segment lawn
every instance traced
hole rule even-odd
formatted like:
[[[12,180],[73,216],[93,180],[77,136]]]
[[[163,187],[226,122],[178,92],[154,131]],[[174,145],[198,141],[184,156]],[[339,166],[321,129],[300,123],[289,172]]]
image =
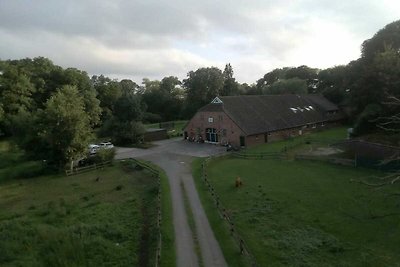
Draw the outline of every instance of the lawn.
[[[257,260],[260,266],[399,266],[400,258],[400,221],[399,199],[400,183],[377,188],[350,181],[383,174],[369,170],[325,164],[320,162],[273,160],[249,160],[228,158],[212,159],[208,166],[208,179],[233,219],[237,228]],[[223,228],[224,221],[212,220],[213,229]],[[240,188],[234,188],[235,180],[238,175],[245,184]],[[220,243],[228,243],[227,236],[216,235]],[[195,164],[194,174],[199,181],[199,164]],[[198,184],[199,191],[207,190]]]
[[[49,175],[26,179],[3,179],[0,185],[0,266],[149,266],[154,264],[157,239],[155,227],[156,221],[156,206],[157,186],[156,179],[152,177],[145,171],[136,171],[129,167],[127,162],[121,162],[111,167],[79,175],[67,177],[60,175]]]

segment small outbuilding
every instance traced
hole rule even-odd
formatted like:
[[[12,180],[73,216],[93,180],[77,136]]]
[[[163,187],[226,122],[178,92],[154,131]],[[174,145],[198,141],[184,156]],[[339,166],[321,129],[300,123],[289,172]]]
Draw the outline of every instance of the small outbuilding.
[[[184,129],[184,137],[191,140],[224,145],[229,144],[244,147],[283,139],[304,134],[305,132],[335,124],[344,118],[338,107],[325,98],[321,95],[312,94],[308,95],[256,95],[216,97],[211,103],[202,107],[198,111],[187,124]]]
[[[148,128],[145,133],[144,136],[144,140],[145,142],[149,142],[161,140],[168,139],[167,129],[157,128]]]

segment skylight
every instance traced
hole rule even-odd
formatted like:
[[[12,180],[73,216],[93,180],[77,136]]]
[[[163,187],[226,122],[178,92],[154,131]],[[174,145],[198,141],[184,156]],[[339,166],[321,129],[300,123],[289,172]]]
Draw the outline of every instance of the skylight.
[[[295,113],[297,113],[297,109],[295,108],[289,108]]]

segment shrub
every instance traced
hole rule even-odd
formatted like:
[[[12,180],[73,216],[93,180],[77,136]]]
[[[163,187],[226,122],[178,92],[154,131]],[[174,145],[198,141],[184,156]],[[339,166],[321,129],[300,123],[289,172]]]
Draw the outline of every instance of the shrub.
[[[115,155],[116,152],[114,148],[110,149],[99,149],[94,157],[91,158],[94,163],[100,163],[108,161],[112,161],[114,159]]]

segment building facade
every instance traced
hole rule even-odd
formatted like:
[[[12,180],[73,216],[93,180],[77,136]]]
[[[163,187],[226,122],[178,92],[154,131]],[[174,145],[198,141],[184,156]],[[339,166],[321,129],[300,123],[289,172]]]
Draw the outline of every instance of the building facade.
[[[242,147],[255,145],[284,139],[294,136],[301,135],[308,131],[323,127],[327,127],[340,121],[343,117],[337,106],[330,102],[321,95],[263,95],[261,96],[235,96],[217,97],[209,104],[201,108],[197,112],[184,128],[184,135],[186,139],[197,141],[203,141],[208,143],[225,145],[229,144]]]

